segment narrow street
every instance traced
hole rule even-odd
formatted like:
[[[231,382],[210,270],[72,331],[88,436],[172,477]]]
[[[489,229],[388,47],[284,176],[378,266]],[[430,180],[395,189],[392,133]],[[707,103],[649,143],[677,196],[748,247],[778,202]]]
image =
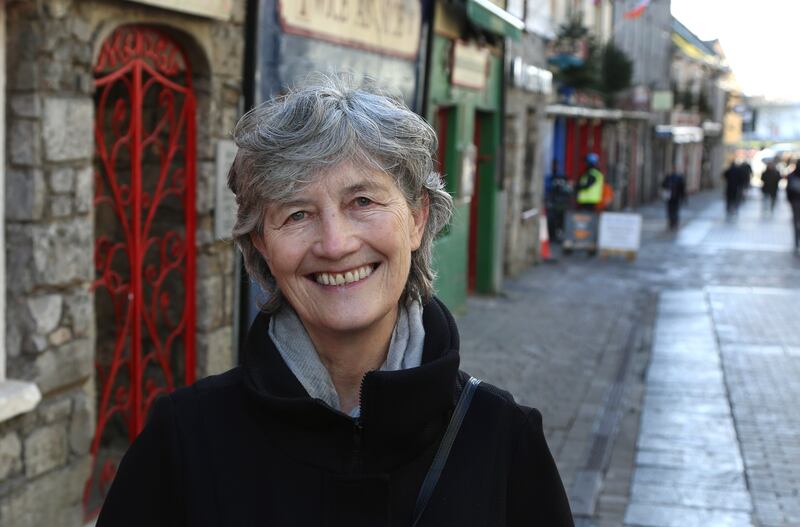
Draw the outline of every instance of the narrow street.
[[[579,253],[531,270],[506,283],[499,297],[472,297],[459,323],[462,333],[462,368],[511,391],[520,402],[542,409],[548,440],[567,488],[578,526],[800,526],[800,378],[800,259],[793,254],[790,209],[781,193],[774,215],[763,210],[759,192],[754,188],[735,219],[726,220],[720,192],[695,195],[684,209],[679,233],[667,233],[661,204],[644,208],[643,247],[634,263],[621,258],[595,259]]]

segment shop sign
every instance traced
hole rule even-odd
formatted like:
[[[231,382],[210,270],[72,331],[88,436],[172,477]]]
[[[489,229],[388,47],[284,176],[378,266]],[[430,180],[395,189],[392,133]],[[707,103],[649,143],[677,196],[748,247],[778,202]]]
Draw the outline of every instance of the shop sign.
[[[657,90],[653,92],[651,102],[651,111],[668,111],[672,109],[674,104],[674,98],[672,90]]]
[[[413,0],[278,0],[278,12],[282,28],[287,33],[321,39],[351,47],[366,49],[380,53],[414,59],[418,52],[421,27],[421,13],[420,2]]]
[[[451,72],[451,85],[481,90],[485,89],[488,74],[489,58],[490,53],[488,48],[483,48],[475,45],[460,41],[456,41],[453,50],[453,58]]]
[[[603,212],[600,216],[598,234],[598,248],[601,250],[625,252],[634,254],[639,251],[641,241],[642,219],[641,214],[631,213]]]
[[[549,95],[552,91],[552,83],[553,75],[550,71],[525,63],[521,57],[515,57],[511,63],[511,79],[513,86],[527,91]]]
[[[169,10],[177,11],[203,17],[213,18],[222,20],[226,20],[230,19],[233,7],[233,0],[127,0],[131,2],[149,5]]]

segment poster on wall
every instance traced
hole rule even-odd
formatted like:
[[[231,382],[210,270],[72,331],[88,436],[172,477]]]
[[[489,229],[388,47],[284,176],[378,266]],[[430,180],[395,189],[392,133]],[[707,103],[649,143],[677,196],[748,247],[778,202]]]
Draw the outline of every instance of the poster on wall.
[[[321,39],[348,46],[415,60],[418,52],[421,27],[421,11],[420,2],[413,0],[363,0],[356,2],[334,2],[315,0],[279,0],[278,7],[279,19],[283,30],[287,33]]]

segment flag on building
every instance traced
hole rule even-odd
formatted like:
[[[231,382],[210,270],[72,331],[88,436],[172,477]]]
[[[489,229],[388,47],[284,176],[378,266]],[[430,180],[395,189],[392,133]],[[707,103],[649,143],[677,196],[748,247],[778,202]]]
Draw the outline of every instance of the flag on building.
[[[650,4],[650,0],[640,0],[632,9],[624,13],[623,16],[626,19],[634,19],[639,18]]]

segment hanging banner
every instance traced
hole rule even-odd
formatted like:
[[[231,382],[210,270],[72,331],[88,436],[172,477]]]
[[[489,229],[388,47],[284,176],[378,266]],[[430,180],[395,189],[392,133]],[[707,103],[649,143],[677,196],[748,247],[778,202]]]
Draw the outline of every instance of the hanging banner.
[[[415,59],[418,52],[421,27],[421,13],[420,2],[413,0],[363,0],[355,2],[324,0],[279,0],[278,5],[279,19],[284,32],[304,36],[321,39],[356,48],[361,48],[380,53]]]

